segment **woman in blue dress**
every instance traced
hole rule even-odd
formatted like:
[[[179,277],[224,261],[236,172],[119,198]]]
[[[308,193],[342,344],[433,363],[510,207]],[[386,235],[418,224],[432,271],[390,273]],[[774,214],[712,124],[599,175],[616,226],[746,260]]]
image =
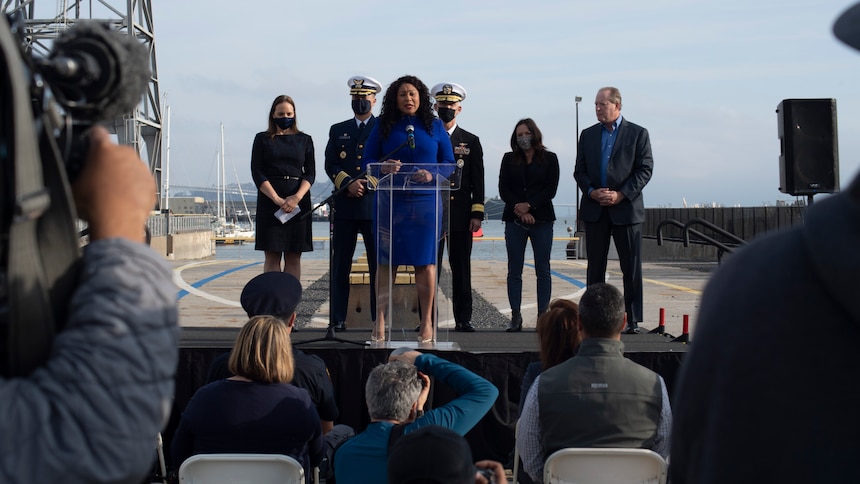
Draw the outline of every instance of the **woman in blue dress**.
[[[415,279],[420,308],[419,342],[431,343],[435,336],[433,325],[434,299],[436,288],[436,253],[441,232],[442,207],[438,187],[454,169],[454,158],[449,136],[442,123],[433,113],[429,91],[425,84],[415,76],[406,75],[396,80],[390,85],[385,94],[379,119],[369,136],[364,153],[363,166],[368,169],[372,185],[378,178],[380,185],[375,201],[374,231],[377,235],[378,264],[377,277],[377,321],[372,337],[373,341],[385,341],[385,312],[388,307],[390,272],[399,265],[411,265],[415,267]]]
[[[311,211],[310,189],[315,179],[315,161],[313,141],[310,136],[298,130],[294,102],[290,96],[280,95],[272,103],[268,120],[268,129],[257,134],[253,143],[251,162],[252,177],[258,189],[255,242],[255,249],[264,251],[265,257],[263,272],[282,271],[301,279],[301,253],[313,250],[311,217],[295,216],[283,224],[274,214],[279,208],[288,214]],[[280,262],[283,256],[283,268]]]

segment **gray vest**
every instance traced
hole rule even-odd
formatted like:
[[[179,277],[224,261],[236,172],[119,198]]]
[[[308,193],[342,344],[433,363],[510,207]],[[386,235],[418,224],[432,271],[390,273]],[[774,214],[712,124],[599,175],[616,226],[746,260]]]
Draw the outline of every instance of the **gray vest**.
[[[538,390],[541,442],[545,457],[560,449],[568,447],[599,447],[652,448],[662,407],[662,388],[657,374],[623,357],[623,344],[619,341],[591,337],[583,341],[576,355],[565,362],[543,372],[540,377]]]

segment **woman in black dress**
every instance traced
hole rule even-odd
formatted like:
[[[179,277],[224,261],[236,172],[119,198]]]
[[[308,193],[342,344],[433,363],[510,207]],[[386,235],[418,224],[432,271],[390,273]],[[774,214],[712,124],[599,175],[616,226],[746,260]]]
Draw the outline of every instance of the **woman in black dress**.
[[[280,95],[273,101],[268,120],[268,130],[257,134],[253,143],[251,162],[251,173],[258,190],[255,249],[265,251],[264,272],[281,271],[289,273],[300,279],[301,275],[301,253],[313,250],[311,216],[300,217],[311,210],[310,190],[315,178],[315,161],[312,137],[299,131],[296,122],[294,101],[290,96]],[[275,214],[279,209],[294,217],[283,223]]]

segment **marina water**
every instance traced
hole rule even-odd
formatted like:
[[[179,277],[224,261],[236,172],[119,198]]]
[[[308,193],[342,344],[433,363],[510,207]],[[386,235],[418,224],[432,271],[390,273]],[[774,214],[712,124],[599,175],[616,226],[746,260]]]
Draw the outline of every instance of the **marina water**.
[[[507,261],[504,238],[504,222],[497,220],[485,220],[482,225],[483,237],[475,237],[472,252],[472,260],[496,260]],[[255,250],[253,242],[241,245],[217,245],[215,259],[224,260],[234,260],[263,261],[263,252]],[[313,222],[314,251],[302,254],[302,259],[307,260],[327,260],[329,255],[329,223],[325,221]],[[566,249],[571,235],[567,230],[573,221],[560,219],[555,221],[553,234],[554,238],[551,256],[551,260],[561,260],[566,258]],[[528,262],[534,258],[530,243],[526,248],[525,258]],[[364,253],[364,248],[359,237],[356,252],[356,257]]]

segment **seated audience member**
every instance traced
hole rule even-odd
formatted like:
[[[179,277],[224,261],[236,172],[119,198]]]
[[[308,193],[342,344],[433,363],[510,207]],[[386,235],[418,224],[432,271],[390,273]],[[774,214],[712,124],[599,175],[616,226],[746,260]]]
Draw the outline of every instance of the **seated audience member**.
[[[337,484],[369,483],[386,484],[387,480],[388,449],[393,436],[406,434],[429,425],[440,425],[463,435],[479,422],[492,406],[498,395],[498,390],[488,381],[460,366],[433,355],[412,350],[401,354],[393,354],[387,364],[380,364],[371,371],[365,387],[365,397],[371,421],[365,430],[340,446],[335,455],[334,464]],[[421,374],[431,377],[453,388],[460,397],[442,406],[424,412],[419,403],[423,382]]]
[[[177,469],[186,458],[196,454],[223,453],[260,453],[283,454],[293,457],[303,465],[306,475],[323,460],[325,446],[318,415],[306,391],[290,384],[295,373],[288,327],[280,320],[271,316],[255,316],[244,325],[238,335],[228,364],[235,376],[208,384],[197,391],[183,413],[171,447],[173,462]]]
[[[464,437],[446,428],[436,425],[430,425],[419,429],[399,439],[391,449],[388,464],[388,484],[508,484],[503,465],[497,461],[484,460],[473,463],[471,450]]]
[[[525,403],[525,398],[535,379],[541,372],[565,361],[575,355],[582,338],[580,332],[578,306],[575,302],[564,299],[557,299],[550,303],[549,310],[540,316],[536,324],[536,331],[539,345],[540,361],[531,363],[527,367],[522,383],[519,406],[520,411]]]
[[[536,324],[536,330],[539,346],[540,360],[529,364],[523,377],[519,403],[518,412],[522,411],[528,391],[539,374],[543,371],[564,362],[575,354],[582,339],[579,324],[578,306],[575,302],[564,299],[557,299],[550,302],[549,310],[539,317]],[[522,484],[531,484],[531,479],[520,466],[520,475],[514,477]]]
[[[546,457],[558,450],[569,447],[614,447],[651,449],[664,457],[668,456],[672,417],[666,387],[662,377],[624,357],[620,335],[626,324],[624,297],[618,289],[605,283],[589,285],[580,301],[579,310],[583,339],[575,356],[545,371],[537,377],[527,396],[519,423],[519,437],[517,444],[526,471],[534,479],[540,481]]]
[[[333,386],[326,365],[319,357],[305,353],[294,347],[292,350],[294,362],[294,375],[292,384],[307,391],[317,411],[326,443],[326,458],[320,466],[320,471],[323,476],[327,476],[333,449],[342,441],[354,435],[354,429],[344,424],[333,425],[340,414],[335,401]],[[290,332],[295,328],[296,309],[301,299],[302,291],[301,284],[292,274],[276,271],[263,273],[252,278],[244,287],[240,297],[240,301],[249,318],[260,315],[269,315],[280,319]],[[227,366],[231,352],[227,352],[215,358],[209,368],[208,383],[234,376]]]

